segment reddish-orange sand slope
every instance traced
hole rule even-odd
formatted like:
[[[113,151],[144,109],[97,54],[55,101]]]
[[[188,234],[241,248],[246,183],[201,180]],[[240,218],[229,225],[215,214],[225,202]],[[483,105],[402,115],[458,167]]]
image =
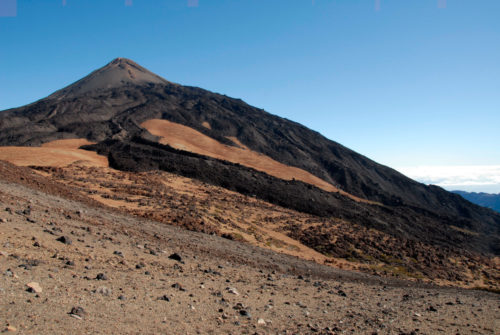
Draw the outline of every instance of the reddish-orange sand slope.
[[[66,166],[77,161],[81,161],[93,166],[108,167],[108,161],[106,157],[101,156],[94,152],[78,149],[81,145],[92,144],[85,139],[67,139],[65,140],[58,140],[43,144],[41,147],[26,147],[8,146],[0,147],[0,160],[4,160],[19,166],[48,166],[59,167]]]
[[[241,148],[225,145],[199,132],[192,128],[165,120],[151,119],[140,125],[154,135],[161,137],[160,143],[169,145],[175,148],[184,150],[228,161],[250,167],[276,177],[287,180],[296,179],[314,185],[331,192],[339,192],[336,187],[304,170],[294,167],[288,166],[276,161],[269,157],[251,150],[242,144],[235,138],[229,138]]]

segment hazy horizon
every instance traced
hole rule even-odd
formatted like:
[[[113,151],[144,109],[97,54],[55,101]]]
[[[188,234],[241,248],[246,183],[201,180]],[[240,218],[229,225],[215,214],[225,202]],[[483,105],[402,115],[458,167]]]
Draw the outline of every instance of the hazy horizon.
[[[428,185],[437,185],[449,191],[461,191],[496,194],[500,194],[500,166],[417,166],[415,167],[397,167],[396,170],[411,178]]]

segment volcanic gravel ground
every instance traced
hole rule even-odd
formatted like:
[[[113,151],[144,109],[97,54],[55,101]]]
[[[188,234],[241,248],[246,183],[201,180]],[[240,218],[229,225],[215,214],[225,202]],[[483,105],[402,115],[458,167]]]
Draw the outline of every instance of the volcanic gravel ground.
[[[2,330],[27,334],[64,334],[68,333],[121,334],[348,334],[495,334],[499,331],[500,307],[499,296],[488,292],[421,286],[408,282],[385,279],[339,270],[210,235],[185,231],[176,227],[126,216],[48,194],[17,184],[1,181],[0,186],[0,319]]]

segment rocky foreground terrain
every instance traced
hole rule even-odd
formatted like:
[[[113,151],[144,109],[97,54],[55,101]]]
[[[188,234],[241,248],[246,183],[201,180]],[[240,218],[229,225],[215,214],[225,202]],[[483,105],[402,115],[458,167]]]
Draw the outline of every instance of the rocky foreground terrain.
[[[0,181],[0,331],[25,334],[65,334],[69,333],[118,334],[499,334],[500,303],[498,294],[484,291],[440,287],[340,270],[213,235],[188,231],[163,223],[125,214],[87,197],[64,185],[43,177],[30,170],[1,163]]]
[[[104,205],[125,213],[194,231],[212,234],[280,252],[337,268],[356,270],[381,276],[390,276],[445,285],[488,289],[494,291],[500,290],[500,259],[471,253],[457,248],[438,247],[409,239],[398,238],[344,219],[319,217],[279,206],[202,182],[162,171],[137,173],[120,171],[105,167],[91,166],[83,162],[76,162],[62,167],[32,167],[35,171],[70,187]],[[461,234],[463,239],[473,236],[473,232],[456,227],[457,234]]]

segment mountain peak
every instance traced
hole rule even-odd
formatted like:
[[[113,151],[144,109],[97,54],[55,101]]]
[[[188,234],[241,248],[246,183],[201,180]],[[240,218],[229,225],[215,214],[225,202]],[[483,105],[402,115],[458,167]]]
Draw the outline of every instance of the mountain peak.
[[[118,63],[132,63],[136,64],[135,62],[129,59],[121,57],[119,57],[115,58],[112,62],[111,60],[110,64],[113,63],[113,64]]]
[[[126,69],[127,67],[131,67],[141,70],[139,71],[144,71],[149,72],[148,70],[142,67],[132,60],[127,58],[119,57],[117,57],[110,62],[102,68],[101,69],[109,67],[117,67],[122,69]]]
[[[60,98],[75,95],[79,95],[94,91],[103,90],[131,85],[138,86],[150,84],[168,84],[168,81],[146,69],[130,59],[120,57],[113,59],[110,63],[91,73],[82,79],[52,94],[49,98]]]

